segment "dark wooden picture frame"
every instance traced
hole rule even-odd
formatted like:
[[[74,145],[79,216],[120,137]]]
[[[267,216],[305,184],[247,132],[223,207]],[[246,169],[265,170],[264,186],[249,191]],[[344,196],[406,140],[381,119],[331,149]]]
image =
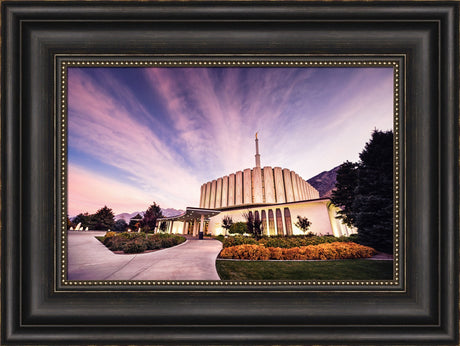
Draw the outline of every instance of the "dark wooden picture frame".
[[[2,344],[272,344],[458,344],[458,231],[459,227],[458,120],[458,51],[459,3],[454,1],[421,2],[151,2],[25,2],[3,1],[2,6],[2,158],[1,171],[2,193]],[[309,285],[225,285],[163,285],[123,284],[108,287],[103,285],[66,287],[60,284],[58,237],[65,219],[62,212],[67,200],[58,185],[65,173],[65,163],[59,155],[63,142],[57,117],[60,105],[56,103],[56,59],[58,55],[105,56],[154,56],[173,60],[184,56],[215,58],[288,58],[340,56],[344,58],[397,55],[404,65],[404,99],[400,125],[401,165],[399,174],[401,211],[396,221],[400,225],[404,259],[400,282],[394,287]]]

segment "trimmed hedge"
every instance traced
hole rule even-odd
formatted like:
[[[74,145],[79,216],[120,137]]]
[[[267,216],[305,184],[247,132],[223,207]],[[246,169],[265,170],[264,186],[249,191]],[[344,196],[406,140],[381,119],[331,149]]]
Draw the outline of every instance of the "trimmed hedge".
[[[272,259],[275,260],[323,260],[346,259],[368,258],[373,256],[377,252],[372,248],[357,244],[353,242],[334,242],[332,243],[325,243],[321,244],[287,248],[273,247],[266,247],[262,245],[245,244],[224,248],[219,255],[220,258],[229,259],[264,260]]]
[[[265,236],[258,241],[251,237],[247,237],[238,235],[236,236],[231,236],[223,240],[223,248],[246,244],[263,245],[266,247],[271,247],[288,248],[322,244],[324,243],[343,242],[356,242],[358,236],[353,235],[349,237],[320,236],[275,236],[267,237]]]
[[[129,232],[120,233],[108,232],[102,240],[103,244],[111,250],[114,251],[122,251],[125,253],[140,253],[145,251],[171,247],[179,244],[185,242],[185,238],[181,236],[172,234],[162,234],[146,235],[145,233]]]

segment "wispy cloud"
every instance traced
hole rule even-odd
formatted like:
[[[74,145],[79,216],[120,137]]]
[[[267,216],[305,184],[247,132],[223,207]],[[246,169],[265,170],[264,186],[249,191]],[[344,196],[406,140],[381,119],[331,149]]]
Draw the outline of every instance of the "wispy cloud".
[[[254,134],[258,130],[263,165],[288,167],[307,179],[346,160],[356,160],[374,128],[387,129],[392,127],[393,82],[391,69],[355,69],[235,68],[146,68],[135,70],[74,68],[69,73],[69,161],[78,163],[85,172],[101,179],[101,184],[108,184],[107,177],[118,183],[143,192],[147,204],[157,200],[164,207],[182,208],[198,204],[200,185],[207,181],[254,165]],[[89,158],[102,165],[86,164],[84,158]],[[90,190],[85,190],[88,200],[94,195]],[[76,201],[77,197],[70,194],[68,198]],[[113,205],[119,200],[113,195]],[[71,174],[74,186],[75,174]]]

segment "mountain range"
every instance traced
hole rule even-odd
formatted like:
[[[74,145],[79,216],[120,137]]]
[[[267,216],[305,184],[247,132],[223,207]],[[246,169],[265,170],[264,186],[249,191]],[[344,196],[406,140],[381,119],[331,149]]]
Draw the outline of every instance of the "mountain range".
[[[324,171],[306,181],[319,191],[320,197],[331,197],[332,191],[335,187],[336,182],[337,172],[340,167],[340,165],[328,171]]]
[[[144,217],[144,211],[139,211],[141,212],[135,211],[137,212],[129,213],[123,213],[115,215],[115,220],[124,219],[128,224],[130,220],[130,219],[138,214],[139,214]],[[184,213],[184,210],[179,210],[172,208],[168,208],[164,209],[162,208],[161,210],[163,214],[164,217],[168,217],[178,215]]]

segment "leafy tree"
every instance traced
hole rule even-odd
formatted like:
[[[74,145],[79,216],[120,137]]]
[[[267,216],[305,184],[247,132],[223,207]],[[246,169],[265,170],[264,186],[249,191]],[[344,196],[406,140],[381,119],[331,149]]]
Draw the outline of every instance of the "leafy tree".
[[[128,225],[124,219],[120,219],[116,221],[113,227],[113,231],[118,232],[125,232]]]
[[[298,221],[295,224],[295,226],[302,230],[305,234],[306,233],[311,225],[311,223],[308,219],[307,217],[302,217],[298,215],[297,217]],[[313,234],[311,231],[310,233],[313,235]]]
[[[86,212],[85,213],[81,213],[76,216],[73,221],[75,225],[79,225],[77,224],[81,223],[81,226],[84,228],[88,227],[90,229],[95,229],[94,215],[91,215]]]
[[[135,230],[137,230],[140,226],[142,219],[143,219],[141,215],[139,213],[130,219],[129,226],[129,228],[134,231]]]
[[[246,223],[242,222],[235,222],[237,223],[233,223],[229,229],[229,233],[232,234],[242,234],[247,233],[247,227]]]
[[[142,220],[142,226],[148,226],[150,230],[151,229],[154,229],[158,218],[162,218],[163,216],[160,206],[158,205],[154,202],[146,211]]]
[[[233,225],[233,221],[231,217],[229,216],[224,216],[224,218],[222,220],[222,226],[226,231],[226,236],[229,231],[232,225]]]
[[[383,132],[375,130],[370,141],[366,144],[364,149],[359,156],[361,160],[358,170],[358,182],[355,192],[355,197],[352,206],[352,212],[354,219],[354,223],[358,230],[358,240],[361,244],[373,247],[377,250],[389,253],[393,252],[393,135],[392,131]]]
[[[113,210],[104,205],[104,207],[98,210],[94,216],[93,221],[94,219],[94,225],[95,223],[94,229],[99,230],[113,229],[115,222]]]
[[[331,202],[342,209],[336,214],[338,214],[337,218],[342,220],[344,224],[350,227],[354,225],[354,216],[352,208],[355,196],[355,192],[358,182],[358,164],[347,161],[340,166],[337,172],[336,183],[336,188],[332,191]]]
[[[246,223],[247,233],[249,233],[257,240],[261,239],[263,229],[261,220],[259,218],[255,218],[252,212],[248,212],[250,213],[244,213],[243,215],[246,219]]]

